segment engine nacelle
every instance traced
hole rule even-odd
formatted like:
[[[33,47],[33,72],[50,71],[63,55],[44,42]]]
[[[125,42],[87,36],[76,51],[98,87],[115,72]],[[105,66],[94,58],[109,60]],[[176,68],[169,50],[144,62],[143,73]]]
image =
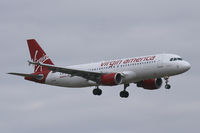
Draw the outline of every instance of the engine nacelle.
[[[145,89],[152,90],[159,89],[162,85],[162,79],[160,78],[156,79],[154,79],[144,80],[137,83],[137,87],[141,87]]]
[[[113,85],[117,85],[121,83],[122,81],[122,77],[120,73],[112,73],[110,74],[105,74],[101,76],[101,84],[104,85],[108,85],[112,86]]]

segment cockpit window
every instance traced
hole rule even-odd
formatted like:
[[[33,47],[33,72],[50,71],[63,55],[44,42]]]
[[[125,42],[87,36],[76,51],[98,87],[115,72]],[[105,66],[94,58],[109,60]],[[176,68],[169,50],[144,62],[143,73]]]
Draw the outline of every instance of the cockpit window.
[[[184,59],[180,58],[170,58],[170,61],[178,61],[176,60],[182,61]]]

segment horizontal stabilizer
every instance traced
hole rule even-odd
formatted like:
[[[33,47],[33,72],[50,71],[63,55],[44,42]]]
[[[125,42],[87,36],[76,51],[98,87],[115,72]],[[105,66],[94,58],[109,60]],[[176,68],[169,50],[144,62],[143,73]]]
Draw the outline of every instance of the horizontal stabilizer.
[[[35,75],[31,74],[17,73],[7,73],[9,74],[19,76],[28,77],[38,79],[44,77],[41,75]]]

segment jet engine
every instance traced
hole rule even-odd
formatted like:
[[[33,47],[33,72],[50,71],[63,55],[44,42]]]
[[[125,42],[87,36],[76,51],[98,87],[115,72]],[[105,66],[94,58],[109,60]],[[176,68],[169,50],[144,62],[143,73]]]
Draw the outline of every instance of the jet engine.
[[[160,78],[156,79],[151,79],[145,80],[138,82],[137,83],[137,87],[141,87],[145,89],[152,90],[159,89],[162,85],[162,79]]]
[[[117,85],[121,83],[122,81],[122,75],[119,73],[112,73],[110,74],[105,74],[101,76],[101,84],[104,85],[108,85],[112,86],[113,85]]]

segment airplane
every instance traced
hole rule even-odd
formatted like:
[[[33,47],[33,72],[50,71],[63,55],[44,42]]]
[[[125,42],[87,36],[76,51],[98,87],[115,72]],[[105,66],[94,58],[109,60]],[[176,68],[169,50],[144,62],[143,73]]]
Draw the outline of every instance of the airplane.
[[[188,62],[184,60],[179,56],[175,54],[160,54],[150,55],[138,57],[134,57],[122,59],[118,59],[107,61],[101,61],[99,62],[86,64],[63,67],[56,66],[52,61],[46,54],[40,46],[35,39],[28,39],[27,42],[29,48],[31,59],[33,61],[28,61],[29,65],[34,65],[34,72],[30,74],[20,73],[7,73],[14,75],[21,76],[25,78],[25,80],[32,81],[39,83],[63,87],[70,87],[74,88],[89,87],[94,86],[93,93],[94,95],[99,96],[103,93],[99,86],[111,86],[124,85],[123,89],[119,94],[121,98],[125,98],[129,97],[129,93],[126,89],[131,83],[135,83],[137,87],[140,87],[149,90],[154,90],[159,89],[162,85],[164,78],[165,82],[165,88],[170,89],[171,87],[169,83],[169,77],[184,73],[189,70],[192,66]]]

